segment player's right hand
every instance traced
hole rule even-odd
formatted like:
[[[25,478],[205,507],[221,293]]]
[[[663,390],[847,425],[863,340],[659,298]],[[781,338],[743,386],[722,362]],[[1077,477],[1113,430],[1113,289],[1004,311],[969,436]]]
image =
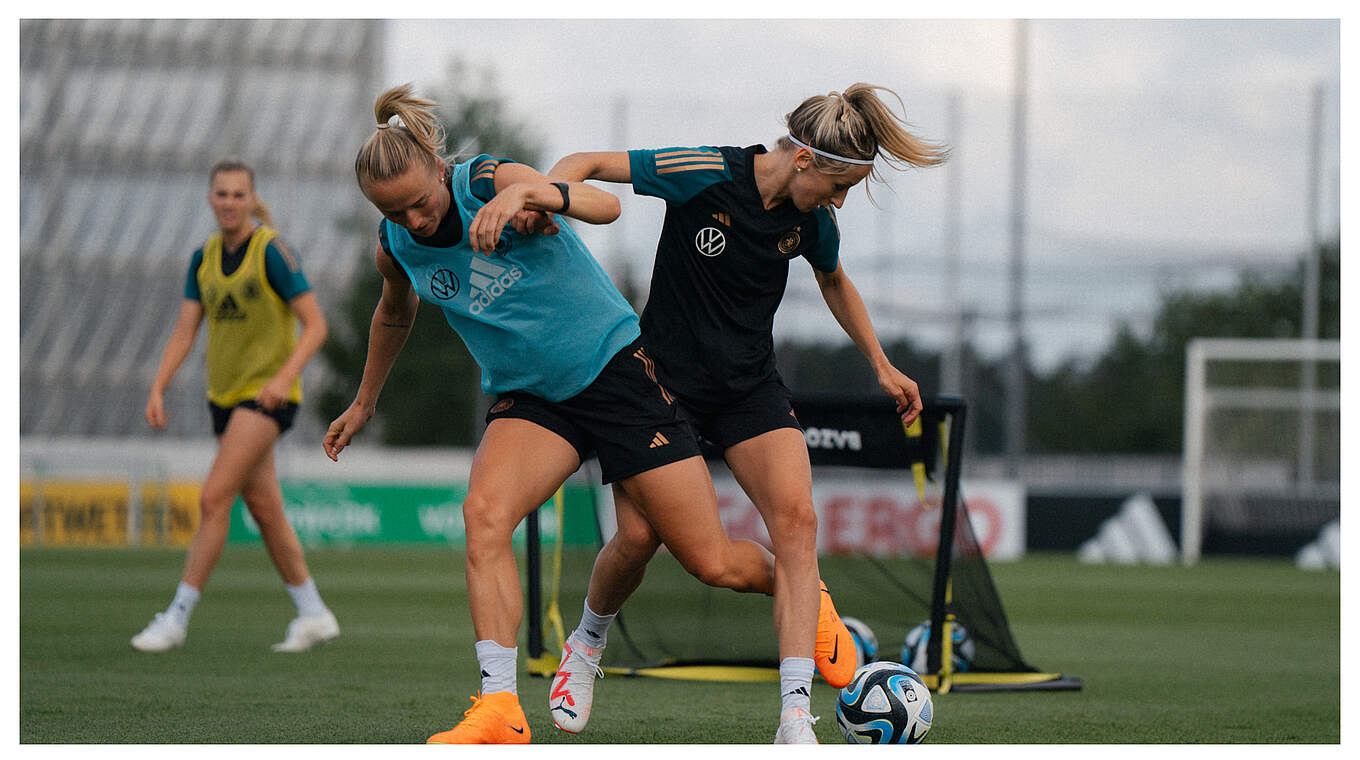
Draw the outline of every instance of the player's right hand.
[[[149,394],[146,406],[144,412],[145,417],[149,425],[154,429],[164,429],[167,425],[167,416],[164,410],[163,397],[161,393],[153,391]]]
[[[338,461],[338,455],[351,441],[373,415],[372,408],[361,405],[356,401],[339,417],[331,423],[323,440],[323,448],[327,456],[334,461]]]

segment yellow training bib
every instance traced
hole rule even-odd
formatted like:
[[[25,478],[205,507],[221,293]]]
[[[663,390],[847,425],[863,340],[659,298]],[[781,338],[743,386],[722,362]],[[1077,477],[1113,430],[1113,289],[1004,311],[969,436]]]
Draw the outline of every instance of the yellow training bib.
[[[208,324],[207,360],[209,401],[219,406],[230,407],[254,398],[291,355],[297,339],[297,320],[288,305],[269,285],[266,273],[266,245],[278,235],[272,228],[261,226],[253,233],[241,265],[230,275],[222,275],[222,240],[220,232],[211,236],[205,244],[197,278],[201,300]],[[287,400],[301,403],[301,377],[293,381]]]

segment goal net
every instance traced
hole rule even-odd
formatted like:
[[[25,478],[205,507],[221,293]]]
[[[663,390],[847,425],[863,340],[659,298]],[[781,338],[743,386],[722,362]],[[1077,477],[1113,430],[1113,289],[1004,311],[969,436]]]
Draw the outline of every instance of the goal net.
[[[1197,561],[1203,552],[1232,553],[1291,553],[1318,536],[1319,529],[1340,516],[1340,341],[1281,339],[1214,339],[1195,339],[1187,346],[1182,490],[1182,560],[1188,564]]]
[[[813,462],[813,497],[819,516],[819,569],[841,615],[860,619],[874,632],[879,644],[878,660],[904,661],[900,650],[909,630],[928,621],[933,632],[962,626],[971,641],[969,662],[961,670],[941,647],[951,636],[929,636],[925,677],[931,688],[1079,688],[1079,681],[1032,668],[1020,654],[958,488],[965,406],[958,397],[929,398],[919,426],[905,431],[890,403],[802,397],[794,404]],[[603,664],[608,673],[722,680],[777,680],[778,654],[770,597],[707,587],[689,575],[663,547],[648,567],[642,584],[626,603],[612,626]],[[529,544],[529,648],[531,672],[549,676],[556,668],[564,615],[568,629],[579,618],[596,546],[581,552],[563,551],[546,532]],[[719,459],[709,458],[728,535],[770,544],[762,522]],[[604,488],[594,516],[601,545],[612,533],[612,502]]]

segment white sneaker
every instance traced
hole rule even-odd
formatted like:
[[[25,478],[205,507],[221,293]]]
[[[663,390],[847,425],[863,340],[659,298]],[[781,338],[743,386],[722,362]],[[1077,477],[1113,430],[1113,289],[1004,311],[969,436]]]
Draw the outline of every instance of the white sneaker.
[[[781,713],[779,726],[774,740],[774,744],[817,744],[818,741],[812,727],[819,719],[801,708],[792,708]]]
[[[170,616],[164,613],[157,613],[145,629],[131,639],[132,646],[138,650],[146,652],[161,652],[182,646],[186,639],[187,633],[186,627],[181,625]]]
[[[339,636],[340,632],[337,620],[331,612],[327,611],[323,614],[300,616],[290,622],[286,631],[285,640],[271,646],[274,652],[302,652],[311,649],[314,645],[327,642]]]
[[[553,677],[549,700],[550,712],[558,728],[569,733],[581,733],[588,721],[593,700],[594,679],[598,676],[603,678],[603,672],[599,667],[604,647],[589,647],[572,635],[564,645],[558,669]]]

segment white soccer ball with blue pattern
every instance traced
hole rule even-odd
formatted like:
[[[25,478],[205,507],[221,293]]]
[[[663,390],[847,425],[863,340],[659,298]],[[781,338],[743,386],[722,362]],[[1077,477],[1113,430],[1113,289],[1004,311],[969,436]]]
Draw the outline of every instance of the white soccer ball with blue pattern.
[[[918,674],[904,665],[887,660],[861,666],[853,676],[851,682],[839,692],[836,708],[837,721],[848,743],[857,744],[919,744],[929,731],[933,720],[933,705],[929,690]]]
[[[858,663],[862,665],[872,662],[877,659],[879,646],[876,636],[866,623],[856,618],[843,616],[841,620],[848,630],[855,643],[859,659]]]
[[[927,648],[931,631],[931,624],[928,619],[909,631],[904,640],[900,653],[901,661],[920,673],[929,672],[927,665]],[[976,652],[976,644],[966,629],[957,622],[951,622],[949,626],[952,652],[952,671],[958,673],[970,671]]]

